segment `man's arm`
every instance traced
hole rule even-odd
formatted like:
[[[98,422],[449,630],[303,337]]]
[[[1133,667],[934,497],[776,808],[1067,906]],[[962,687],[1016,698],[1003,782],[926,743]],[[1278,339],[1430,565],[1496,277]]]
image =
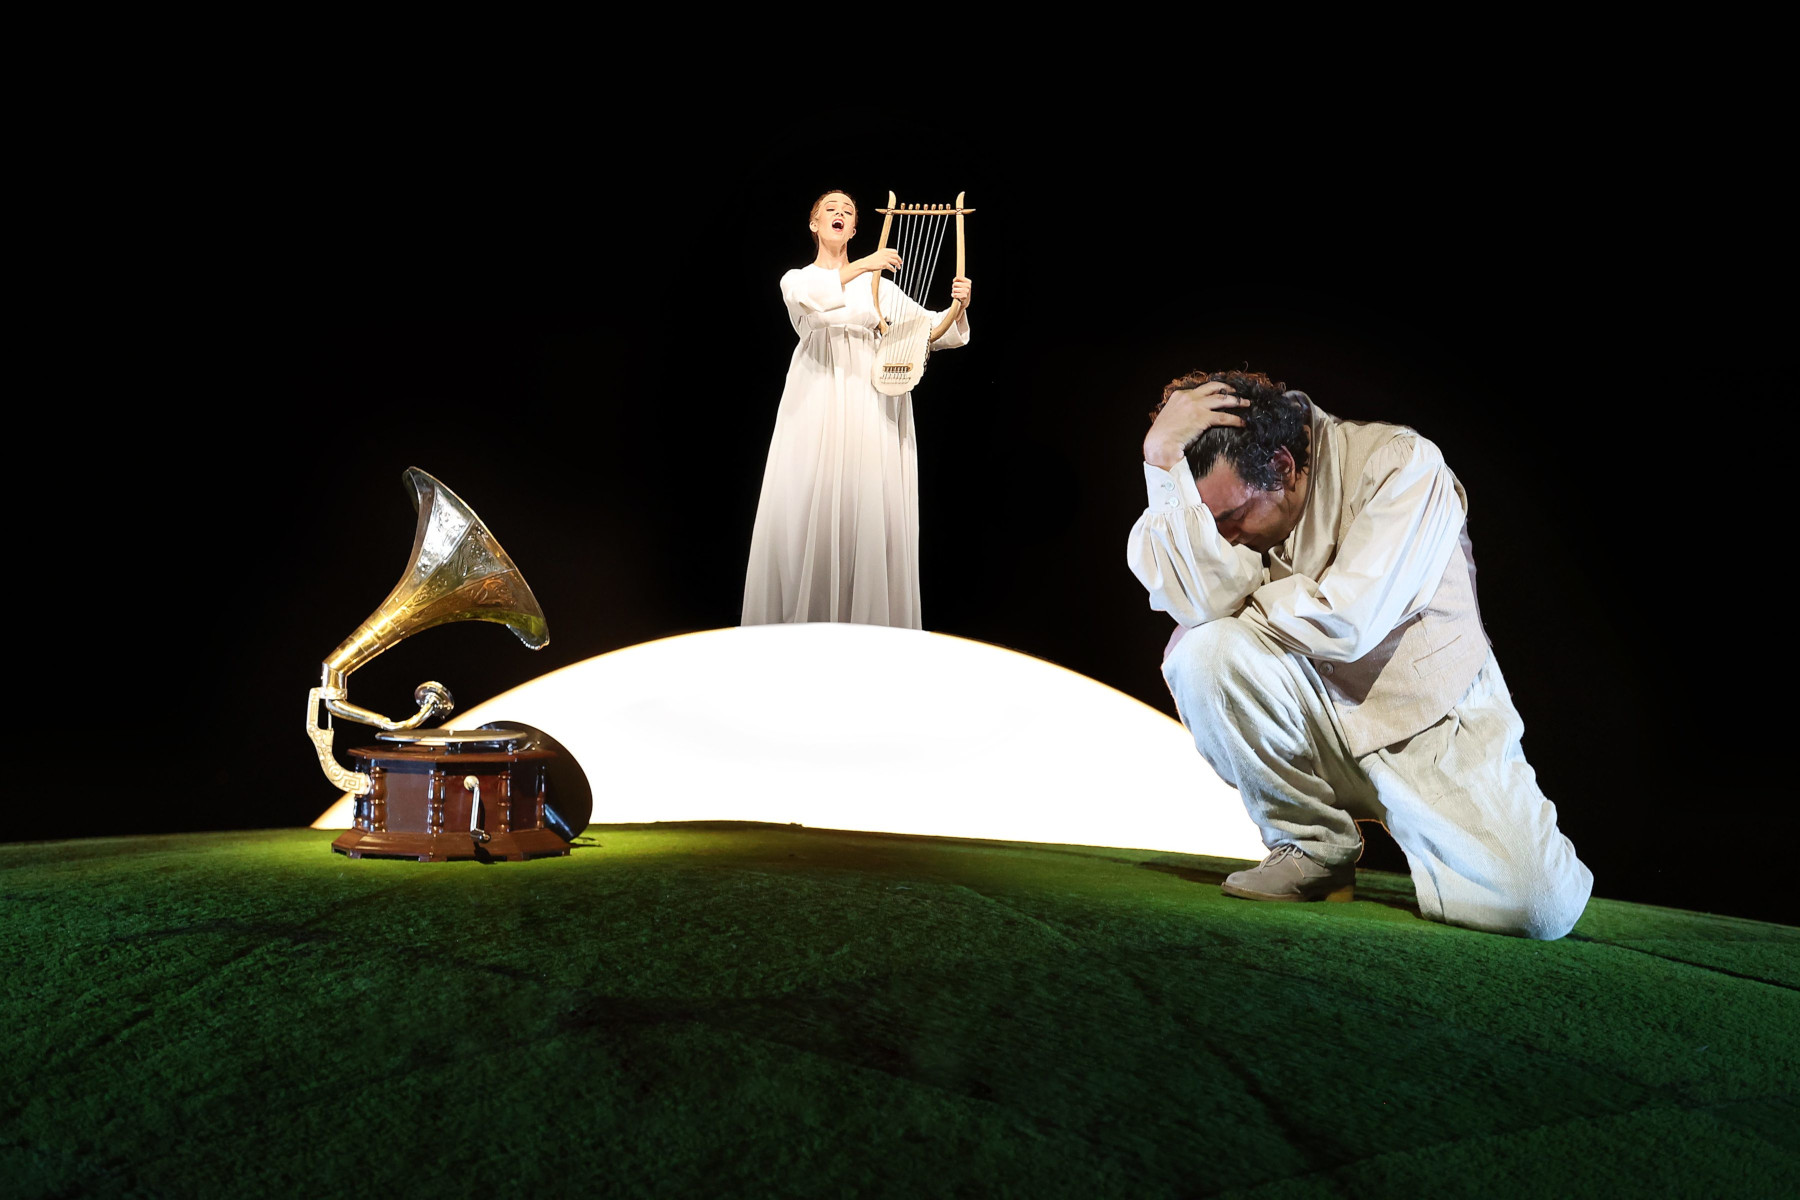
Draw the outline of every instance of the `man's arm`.
[[[1170,613],[1181,626],[1194,626],[1237,613],[1263,576],[1260,556],[1246,548],[1233,546],[1219,535],[1210,513],[1202,503],[1183,453],[1187,445],[1212,425],[1244,425],[1234,410],[1246,404],[1225,383],[1211,382],[1194,389],[1174,392],[1157,416],[1143,444],[1147,507],[1131,532],[1127,563],[1149,593],[1151,608]]]
[[[1245,547],[1233,546],[1219,535],[1211,515],[1201,501],[1185,459],[1180,459],[1167,471],[1146,462],[1144,466],[1148,506],[1132,530],[1128,547],[1128,565],[1148,592],[1152,609],[1169,613],[1180,625],[1191,627],[1238,613],[1264,576],[1260,555]]]
[[[1317,581],[1297,574],[1256,588],[1241,615],[1290,649],[1319,660],[1346,662],[1364,657],[1399,625],[1430,604],[1467,518],[1454,478],[1435,445],[1413,433],[1398,435],[1376,452],[1364,469],[1364,479],[1378,481],[1338,546],[1332,562]]]

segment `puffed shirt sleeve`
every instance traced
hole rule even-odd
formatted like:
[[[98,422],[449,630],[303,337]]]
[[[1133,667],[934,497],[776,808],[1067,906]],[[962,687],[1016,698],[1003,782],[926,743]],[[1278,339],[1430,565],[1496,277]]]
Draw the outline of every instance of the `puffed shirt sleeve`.
[[[1219,534],[1210,512],[1202,503],[1185,458],[1166,470],[1144,463],[1147,507],[1130,534],[1127,563],[1148,592],[1151,609],[1167,612],[1182,626],[1191,627],[1236,614],[1265,577],[1260,555],[1246,547],[1234,546]]]
[[[1351,662],[1369,653],[1398,626],[1429,605],[1458,541],[1467,515],[1454,478],[1436,445],[1412,433],[1395,437],[1371,457],[1362,474],[1367,499],[1342,537],[1330,566],[1315,580],[1296,574],[1256,587],[1241,616],[1264,629],[1273,639],[1306,656],[1325,661]]]

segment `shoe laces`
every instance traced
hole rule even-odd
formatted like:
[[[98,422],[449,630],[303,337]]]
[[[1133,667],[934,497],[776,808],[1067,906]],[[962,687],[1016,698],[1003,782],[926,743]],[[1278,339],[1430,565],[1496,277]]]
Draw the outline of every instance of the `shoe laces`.
[[[1268,856],[1264,859],[1262,865],[1266,866],[1275,864],[1289,857],[1307,858],[1304,852],[1297,846],[1293,844],[1282,844],[1272,850]]]

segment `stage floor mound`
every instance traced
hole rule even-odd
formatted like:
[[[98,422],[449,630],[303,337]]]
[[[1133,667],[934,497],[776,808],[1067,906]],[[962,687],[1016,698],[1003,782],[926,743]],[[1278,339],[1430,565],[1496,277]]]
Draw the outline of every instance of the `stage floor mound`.
[[[1216,884],[1242,862],[1162,852],[922,837],[743,823],[591,826],[568,858],[500,864],[348,860],[328,850],[333,833],[300,829],[0,845],[0,887],[13,959],[5,976],[1,1173],[8,1196],[494,1194],[1197,1196],[1769,1195],[1800,1177],[1800,928],[1595,899],[1570,938],[1537,944],[1422,921],[1405,877],[1364,871],[1354,904],[1266,905],[1224,898]]]

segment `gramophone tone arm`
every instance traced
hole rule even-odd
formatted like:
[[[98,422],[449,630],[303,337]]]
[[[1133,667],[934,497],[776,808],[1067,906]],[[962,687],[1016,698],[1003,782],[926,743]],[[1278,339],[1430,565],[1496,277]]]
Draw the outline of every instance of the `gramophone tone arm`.
[[[312,688],[309,693],[307,719],[307,733],[314,745],[322,770],[332,785],[353,795],[366,795],[372,790],[373,782],[370,776],[345,768],[336,761],[333,753],[334,729],[318,725],[318,709],[321,702],[332,703],[328,693],[336,693],[337,698],[342,696],[342,689],[326,688]]]
[[[454,702],[448,689],[439,683],[428,681],[415,689],[414,698],[420,705],[418,713],[404,722],[392,721],[382,715],[347,702],[343,685],[327,682],[309,691],[307,722],[307,733],[314,746],[323,772],[333,785],[354,795],[367,795],[372,787],[372,779],[367,775],[343,767],[333,756],[335,729],[318,725],[318,709],[321,702],[334,715],[391,731],[416,728],[435,714],[453,712]]]
[[[414,699],[419,705],[418,711],[406,720],[396,721],[376,712],[348,702],[342,688],[323,687],[319,690],[328,710],[337,716],[388,731],[416,729],[437,714],[447,714],[455,710],[454,700],[448,689],[443,685],[434,681],[428,681],[415,688]]]

